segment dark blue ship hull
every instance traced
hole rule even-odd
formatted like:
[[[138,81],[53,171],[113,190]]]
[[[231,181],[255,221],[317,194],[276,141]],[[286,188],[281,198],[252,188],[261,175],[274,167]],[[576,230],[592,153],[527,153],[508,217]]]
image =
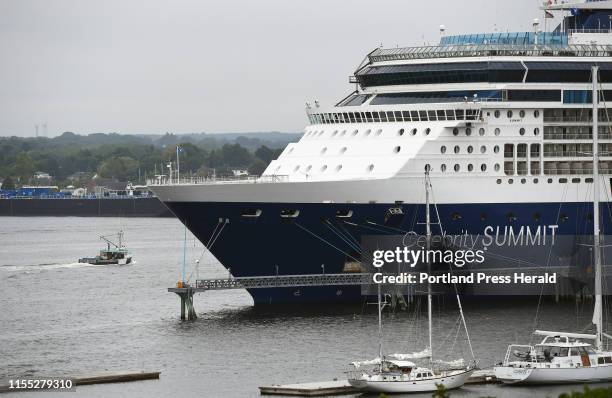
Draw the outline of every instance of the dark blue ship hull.
[[[363,235],[401,235],[405,231],[424,232],[425,206],[421,204],[388,204],[236,203],[224,203],[170,202],[166,204],[175,214],[235,277],[274,275],[292,275],[346,272],[345,265],[359,259],[358,248]],[[440,205],[436,208],[446,234],[482,234],[485,226],[527,226],[558,225],[557,235],[592,235],[592,203],[524,203]],[[358,301],[362,299],[360,286],[287,288],[249,290],[256,304],[273,304],[303,302],[335,302]],[[603,233],[607,232],[612,224],[609,202],[601,205]],[[294,218],[281,217],[281,214],[294,214],[299,209],[299,215]],[[435,209],[432,205],[432,222],[436,222]],[[402,208],[400,214],[389,209]],[[261,211],[257,218],[257,210]]]

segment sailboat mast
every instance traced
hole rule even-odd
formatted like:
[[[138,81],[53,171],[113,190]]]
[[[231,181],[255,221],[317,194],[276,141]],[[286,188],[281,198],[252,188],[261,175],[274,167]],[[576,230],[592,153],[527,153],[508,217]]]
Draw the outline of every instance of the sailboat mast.
[[[603,322],[602,299],[602,270],[600,244],[600,217],[599,213],[600,189],[599,166],[598,122],[598,104],[599,100],[598,79],[599,66],[592,66],[592,86],[593,124],[592,128],[593,132],[593,167],[594,197],[593,201],[594,247],[595,283],[595,304],[593,322],[596,326],[596,348],[600,351],[603,347],[603,337],[602,332]]]
[[[429,181],[429,170],[426,170],[425,175],[426,210],[426,253],[428,253],[431,248],[431,231],[430,218]],[[430,362],[433,362],[432,327],[432,294],[431,285],[432,284],[428,283],[428,317],[429,339],[430,358]],[[427,254],[428,273],[432,272],[431,271],[431,263],[429,260],[429,255]]]
[[[378,296],[378,312],[379,342],[379,353],[380,365],[380,369],[382,372],[383,360],[383,341],[382,318],[382,305],[381,298],[382,300],[381,289],[381,284],[377,284]]]

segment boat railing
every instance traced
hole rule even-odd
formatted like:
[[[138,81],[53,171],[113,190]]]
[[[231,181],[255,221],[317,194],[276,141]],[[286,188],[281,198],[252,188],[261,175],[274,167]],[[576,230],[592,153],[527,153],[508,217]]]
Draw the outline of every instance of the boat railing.
[[[229,184],[241,184],[250,183],[254,184],[261,183],[281,183],[289,181],[289,175],[262,175],[264,176],[259,176],[213,177],[189,177],[158,179],[149,179],[146,183],[150,186],[182,185],[206,185]]]

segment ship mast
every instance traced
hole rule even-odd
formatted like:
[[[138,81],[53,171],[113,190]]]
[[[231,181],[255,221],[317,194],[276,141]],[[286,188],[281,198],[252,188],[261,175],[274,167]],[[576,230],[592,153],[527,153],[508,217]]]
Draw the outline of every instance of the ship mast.
[[[431,248],[431,237],[430,214],[429,187],[430,189],[429,176],[429,170],[426,170],[425,175],[425,182],[426,204],[426,253],[427,259],[428,273],[431,273],[431,266],[430,257],[428,254]],[[433,363],[432,326],[432,294],[431,283],[428,283],[428,318],[429,338],[430,360],[430,364]]]
[[[600,190],[599,165],[598,125],[598,104],[599,100],[598,79],[599,66],[592,66],[592,86],[593,124],[592,128],[593,132],[593,180],[594,184],[593,215],[594,228],[593,232],[594,238],[594,246],[595,284],[595,305],[593,318],[593,322],[596,326],[596,339],[595,344],[597,350],[602,350],[603,333],[602,329],[603,323],[602,298],[602,270],[600,244],[600,220],[599,212]]]

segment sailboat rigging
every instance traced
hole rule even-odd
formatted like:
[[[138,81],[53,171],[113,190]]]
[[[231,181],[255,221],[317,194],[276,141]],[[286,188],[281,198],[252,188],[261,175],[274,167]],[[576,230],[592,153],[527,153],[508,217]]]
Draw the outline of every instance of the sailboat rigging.
[[[434,362],[433,336],[432,289],[429,283],[427,292],[428,310],[428,336],[429,346],[422,351],[410,354],[396,354],[385,356],[383,350],[382,310],[381,283],[377,285],[378,298],[378,328],[379,347],[378,358],[370,361],[352,362],[356,370],[350,373],[349,382],[352,386],[364,391],[388,393],[411,393],[436,391],[439,384],[448,389],[454,389],[463,386],[475,370],[475,360],[470,342],[470,349],[474,362],[466,367],[463,360],[447,362],[441,361]],[[431,185],[428,169],[425,175],[426,249],[431,250],[431,242],[432,238],[430,212],[430,191]],[[434,363],[446,364],[451,369],[436,372],[433,368]],[[418,367],[413,360],[428,359],[429,367]],[[458,293],[457,297],[461,318],[467,333],[467,327]],[[363,366],[377,365],[374,370],[360,370]],[[431,272],[431,262],[428,260],[428,272]]]

